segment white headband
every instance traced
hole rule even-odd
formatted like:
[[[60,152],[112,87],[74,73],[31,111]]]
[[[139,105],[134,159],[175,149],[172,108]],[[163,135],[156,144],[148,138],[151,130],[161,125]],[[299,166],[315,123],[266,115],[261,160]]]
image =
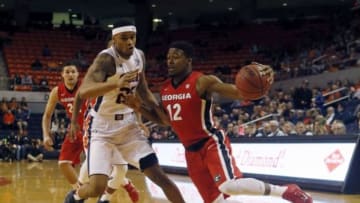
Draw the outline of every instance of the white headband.
[[[112,29],[112,34],[113,36],[119,33],[124,32],[136,32],[136,27],[132,25],[128,25],[130,26],[123,26]]]

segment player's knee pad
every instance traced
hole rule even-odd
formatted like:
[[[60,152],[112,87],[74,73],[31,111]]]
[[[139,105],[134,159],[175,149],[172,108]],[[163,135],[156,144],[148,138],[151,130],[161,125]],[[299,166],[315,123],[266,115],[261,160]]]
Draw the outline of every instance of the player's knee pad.
[[[155,153],[152,153],[140,159],[139,162],[141,171],[143,171],[148,168],[154,165],[159,163],[158,159]]]
[[[108,182],[108,186],[113,189],[117,189],[121,186],[126,184],[127,183],[126,174],[128,169],[127,165],[114,165],[113,168],[111,175]]]

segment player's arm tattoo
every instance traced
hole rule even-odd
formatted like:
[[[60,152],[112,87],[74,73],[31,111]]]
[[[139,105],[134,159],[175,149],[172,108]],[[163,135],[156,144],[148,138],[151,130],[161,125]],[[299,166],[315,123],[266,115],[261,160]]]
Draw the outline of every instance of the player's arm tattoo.
[[[89,68],[86,74],[78,93],[81,99],[85,99],[104,95],[107,92],[117,87],[117,85],[113,82],[111,83],[106,81],[107,77],[116,73],[115,63],[113,57],[107,54],[101,54],[97,56],[97,57]]]
[[[99,55],[98,55],[91,66],[90,66],[88,71],[84,79],[85,81],[94,82],[103,82],[105,81],[107,76],[115,74],[116,69],[115,68],[115,63],[113,57],[108,54],[101,54]]]

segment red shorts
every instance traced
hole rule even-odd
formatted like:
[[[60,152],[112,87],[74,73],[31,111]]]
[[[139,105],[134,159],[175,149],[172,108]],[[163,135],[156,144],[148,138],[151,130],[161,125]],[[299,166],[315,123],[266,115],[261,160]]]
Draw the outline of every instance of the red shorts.
[[[63,143],[61,149],[59,159],[59,163],[62,162],[68,162],[72,164],[72,165],[76,165],[80,163],[80,156],[83,150],[83,140],[82,136],[83,132],[82,131],[78,131],[80,132],[76,133],[76,138],[72,143],[68,137],[68,135],[66,135]]]
[[[188,172],[190,177],[194,183],[203,199],[205,203],[211,203],[222,194],[218,188],[221,184],[228,180],[242,177],[242,174],[236,165],[235,160],[232,155],[231,145],[228,137],[223,135],[219,130],[214,136],[207,140],[205,144],[197,151],[192,151],[186,150],[185,153],[188,168]]]

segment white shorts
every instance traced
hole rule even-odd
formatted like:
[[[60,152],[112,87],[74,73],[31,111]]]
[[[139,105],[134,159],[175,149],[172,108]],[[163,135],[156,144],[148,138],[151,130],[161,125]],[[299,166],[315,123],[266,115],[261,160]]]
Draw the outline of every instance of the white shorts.
[[[125,116],[123,120],[119,120],[103,119],[92,117],[90,126],[89,124],[90,130],[88,154],[89,175],[98,174],[104,174],[110,176],[112,169],[112,165],[117,164],[124,164],[128,163],[140,169],[140,165],[139,161],[143,158],[151,154],[155,154],[147,139],[144,135],[144,132],[137,122],[134,114]]]

